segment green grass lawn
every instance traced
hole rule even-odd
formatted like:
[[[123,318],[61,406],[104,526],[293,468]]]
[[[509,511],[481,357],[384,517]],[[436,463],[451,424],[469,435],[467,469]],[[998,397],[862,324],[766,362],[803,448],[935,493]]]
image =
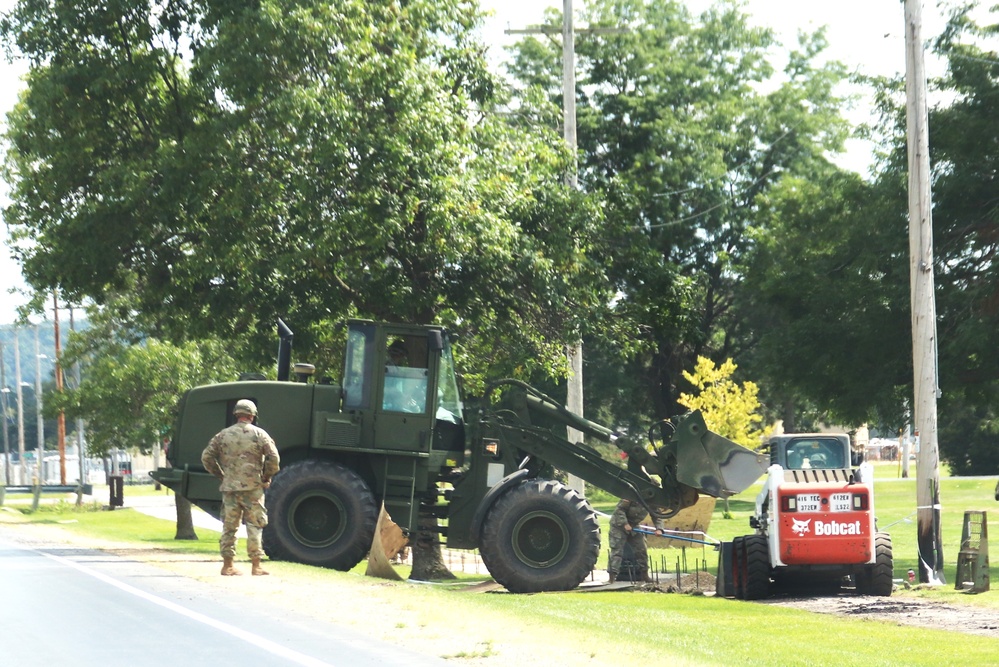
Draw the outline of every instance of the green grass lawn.
[[[663,664],[686,666],[747,665],[814,666],[937,666],[943,664],[997,664],[999,640],[805,612],[777,606],[703,596],[629,592],[576,592],[527,595],[462,593],[454,587],[417,586],[403,583],[393,584],[363,577],[364,564],[346,574],[287,563],[270,563],[270,570],[277,576],[302,577],[336,595],[353,594],[385,597],[387,603],[409,608],[446,610],[447,617],[482,619],[475,632],[481,634],[481,656],[487,659],[494,650],[501,665],[503,641],[512,633],[528,632],[538,637],[539,650],[558,651],[558,645],[575,647],[603,664],[632,665]],[[173,522],[151,518],[131,509],[102,512],[99,502],[79,509],[66,501],[45,506],[36,514],[24,514],[22,510],[4,511],[2,521],[54,523],[70,533],[216,558],[218,533],[199,529],[198,541],[173,541]],[[976,595],[955,591],[952,582],[965,509],[993,509],[995,479],[942,478],[941,482],[942,528],[949,586],[897,592],[896,596],[928,596],[956,604],[978,604],[999,608],[999,594],[995,591]],[[895,481],[880,467],[875,489],[879,525],[893,535],[896,579],[916,563],[915,478]],[[760,484],[729,500],[730,518],[724,518],[720,501],[707,533],[722,541],[750,532],[748,521]],[[713,573],[717,557],[711,548],[687,548],[687,564],[704,557]],[[614,502],[597,496],[593,502],[599,510],[610,512]],[[990,512],[992,535],[998,535],[999,506]],[[681,550],[652,550],[654,556],[661,551],[666,559],[674,562]],[[604,546],[600,566],[607,560]]]

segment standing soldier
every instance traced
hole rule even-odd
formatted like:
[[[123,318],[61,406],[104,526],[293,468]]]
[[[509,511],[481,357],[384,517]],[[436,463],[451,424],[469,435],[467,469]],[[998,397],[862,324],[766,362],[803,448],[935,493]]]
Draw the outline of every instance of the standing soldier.
[[[634,555],[634,559],[640,569],[633,575],[633,580],[642,581],[649,581],[647,548],[644,534],[634,532],[633,528],[640,525],[648,514],[645,508],[639,503],[626,499],[621,499],[610,518],[609,539],[610,554],[608,564],[609,583],[615,583],[621,568],[624,554],[625,544],[630,542]],[[662,533],[657,526],[657,535]]]
[[[268,524],[263,492],[279,469],[279,455],[273,440],[265,431],[253,424],[258,409],[251,400],[242,399],[236,402],[233,412],[238,422],[214,435],[202,455],[202,463],[206,470],[221,480],[223,531],[220,540],[220,551],[224,561],[221,574],[227,576],[243,574],[232,565],[236,552],[236,533],[241,521],[245,522],[247,530],[247,552],[252,564],[252,575],[268,575],[259,563],[263,555],[261,531]]]

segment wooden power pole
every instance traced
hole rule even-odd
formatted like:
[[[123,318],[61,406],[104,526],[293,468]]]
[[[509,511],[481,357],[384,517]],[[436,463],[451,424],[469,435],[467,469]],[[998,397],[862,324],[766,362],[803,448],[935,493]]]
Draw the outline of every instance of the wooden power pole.
[[[575,86],[575,58],[573,8],[572,0],[563,0],[563,103],[564,137],[572,156],[572,164],[568,178],[568,185],[573,191],[578,187],[577,164],[577,148]],[[580,416],[584,416],[583,395],[583,343],[579,341],[573,346],[567,347],[567,359],[569,367],[569,376],[567,380],[567,409]],[[582,478],[569,474],[568,485],[579,492],[584,492],[584,482]],[[567,438],[570,442],[579,443],[583,441],[583,433],[571,427],[567,427]]]
[[[563,64],[562,80],[563,88],[563,120],[564,138],[573,156],[573,163],[567,178],[567,185],[574,191],[578,186],[576,158],[577,144],[575,98],[575,54],[574,41],[575,35],[572,0],[563,0],[563,20],[562,24]],[[583,416],[583,359],[582,342],[566,347],[567,360],[570,372],[567,381],[566,407],[575,414]],[[546,28],[529,28],[517,30],[507,30],[505,34],[552,34]],[[583,433],[571,427],[567,427],[567,439],[574,443],[583,442]],[[570,487],[579,491],[583,491],[584,481],[575,475],[568,475],[568,482]]]
[[[59,322],[59,310],[57,296],[54,291],[53,296],[54,328],[55,376],[56,391],[61,396],[63,389],[63,373],[61,365],[61,336]],[[57,418],[57,444],[59,456],[60,484],[66,486],[66,463],[65,440],[66,431],[64,410],[60,409]]]
[[[919,581],[926,583],[943,583],[943,558],[940,528],[939,469],[936,402],[938,397],[936,316],[935,311],[932,209],[928,139],[928,118],[923,46],[921,35],[921,0],[905,0],[907,124],[909,203],[910,278],[914,379],[913,417],[919,440],[917,463],[917,529],[919,566]]]
[[[593,34],[618,34],[627,31],[615,28],[586,28],[577,31],[574,25],[573,0],[563,0],[562,42],[563,46],[562,71],[564,138],[572,154],[573,163],[567,178],[567,185],[573,190],[578,188],[576,107],[575,90],[576,85],[575,72],[575,36],[577,32]],[[584,417],[583,397],[583,348],[581,341],[566,347],[568,370],[566,406],[571,412]],[[553,34],[552,30],[545,28],[529,28],[517,30],[506,30],[505,34]],[[573,443],[583,443],[583,433],[571,427],[567,427],[567,439]],[[584,481],[578,476],[568,474],[568,485],[581,493],[584,488]]]

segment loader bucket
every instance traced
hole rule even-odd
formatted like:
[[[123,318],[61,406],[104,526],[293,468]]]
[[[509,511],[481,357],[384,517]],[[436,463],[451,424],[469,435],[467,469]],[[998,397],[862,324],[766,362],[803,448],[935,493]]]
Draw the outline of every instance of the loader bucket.
[[[677,481],[712,496],[723,498],[742,492],[763,475],[769,465],[769,457],[764,454],[759,454],[707,429],[701,413],[693,410],[678,424],[669,446],[673,447],[677,463]]]

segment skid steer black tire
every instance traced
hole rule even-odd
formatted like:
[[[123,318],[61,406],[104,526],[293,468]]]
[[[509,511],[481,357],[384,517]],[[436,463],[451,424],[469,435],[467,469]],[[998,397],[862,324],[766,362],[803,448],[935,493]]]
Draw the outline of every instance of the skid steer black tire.
[[[746,582],[747,574],[745,566],[746,555],[745,550],[745,537],[737,537],[733,539],[731,572],[734,594],[735,599],[745,599],[746,591]]]
[[[485,517],[480,544],[480,554],[492,577],[510,591],[516,593],[573,590],[590,574],[596,562],[600,546],[600,531],[596,514],[584,498],[575,491],[555,481],[533,479],[513,487],[499,498]]]
[[[263,547],[269,558],[277,560],[285,560],[346,571],[353,567],[365,557],[372,543],[378,512],[374,496],[358,474],[342,465],[325,461],[307,460],[292,464],[278,472],[266,494],[269,523],[263,532]]]
[[[770,594],[770,569],[769,548],[767,538],[762,535],[752,535],[744,537],[745,571],[744,600],[758,600],[767,598]]]
[[[864,571],[856,575],[856,589],[859,594],[878,596],[890,596],[893,589],[893,562],[892,543],[890,534],[878,531],[875,535],[875,563],[866,567]]]

